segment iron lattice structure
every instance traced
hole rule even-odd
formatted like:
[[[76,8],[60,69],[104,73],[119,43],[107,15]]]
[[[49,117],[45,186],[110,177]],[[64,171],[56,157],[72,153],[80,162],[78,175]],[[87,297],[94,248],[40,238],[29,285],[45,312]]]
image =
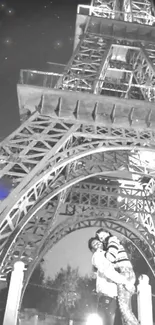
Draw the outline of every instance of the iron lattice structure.
[[[154,25],[155,19],[153,6],[150,1],[134,1],[124,0],[121,5],[117,0],[111,1],[93,0],[90,6],[78,6],[75,41],[75,50],[63,74],[21,70],[20,81],[17,87],[20,111],[23,122],[20,127],[9,136],[1,143],[0,160],[0,172],[1,182],[9,178],[12,186],[9,196],[0,203],[0,255],[1,277],[5,277],[16,260],[23,260],[25,264],[25,288],[36,265],[53,245],[70,232],[86,227],[98,227],[103,226],[121,234],[132,242],[138,249],[146,260],[150,268],[155,276],[155,230],[154,221],[155,205],[154,182],[155,174],[155,111],[154,107],[155,95],[155,29]],[[63,215],[67,216],[64,221]]]

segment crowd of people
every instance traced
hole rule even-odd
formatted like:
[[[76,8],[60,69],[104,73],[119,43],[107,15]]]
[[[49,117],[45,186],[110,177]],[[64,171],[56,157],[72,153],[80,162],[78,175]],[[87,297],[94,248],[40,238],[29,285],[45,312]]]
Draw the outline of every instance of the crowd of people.
[[[96,278],[96,291],[99,295],[98,311],[104,319],[104,325],[118,325],[118,313],[122,314],[121,315],[121,320],[123,325],[138,325],[139,323],[132,311],[131,304],[131,299],[133,294],[135,290],[135,283],[136,279],[132,264],[125,249],[118,238],[102,228],[99,228],[96,233],[95,236],[89,239],[88,246],[93,255],[92,256],[92,263],[94,270]]]

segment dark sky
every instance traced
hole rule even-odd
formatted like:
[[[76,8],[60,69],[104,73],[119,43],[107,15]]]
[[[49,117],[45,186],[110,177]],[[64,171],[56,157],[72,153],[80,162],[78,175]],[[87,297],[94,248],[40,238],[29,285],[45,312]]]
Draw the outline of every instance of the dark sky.
[[[19,122],[18,105],[16,91],[16,85],[18,81],[20,69],[47,70],[47,61],[66,64],[72,53],[75,28],[76,12],[78,3],[89,4],[89,1],[65,0],[26,0],[9,0],[6,2],[0,2],[0,44],[1,42],[0,61],[1,66],[0,73],[0,110],[1,114],[0,121],[0,137],[3,138],[8,135],[19,126]],[[54,277],[61,267],[66,267],[68,263],[75,267],[79,266],[82,274],[91,272],[91,257],[87,246],[88,238],[94,234],[95,229],[91,229],[79,231],[68,236],[59,243],[49,252],[45,258],[45,262],[44,266],[45,274]],[[74,241],[74,245],[69,244]]]
[[[78,3],[89,4],[89,0],[84,0],[80,1],[76,0],[29,0],[25,1],[21,0],[8,0],[4,2],[0,0],[0,66],[1,64],[0,74],[0,139],[11,133],[15,128],[19,126],[19,122],[18,107],[16,91],[16,85],[18,81],[20,69],[47,70],[47,63],[48,61],[66,64],[70,57],[72,52],[74,34],[75,28],[76,10]]]

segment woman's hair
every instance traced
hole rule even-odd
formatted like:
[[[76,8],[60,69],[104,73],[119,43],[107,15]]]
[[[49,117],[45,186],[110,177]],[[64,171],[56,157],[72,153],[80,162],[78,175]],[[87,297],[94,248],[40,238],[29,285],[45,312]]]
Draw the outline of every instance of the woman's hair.
[[[103,228],[99,228],[96,232],[96,236],[97,235],[102,232],[106,232],[105,231]]]
[[[105,239],[103,243],[103,250],[107,250],[107,248],[108,242],[110,237],[114,237],[113,236],[110,232],[105,230],[102,228],[101,228],[97,230],[96,233],[96,238],[99,239],[98,234],[100,234],[102,232],[106,232],[108,235]]]
[[[106,237],[103,243],[103,250],[107,250],[108,242],[110,237],[114,237],[113,236],[112,234],[108,234],[110,235]]]
[[[107,231],[103,228],[99,228],[96,232],[96,236],[98,236],[98,234],[102,233],[100,232],[105,232],[109,234],[111,236],[113,235],[108,231]]]
[[[92,253],[93,246],[92,248],[92,243],[94,240],[98,240],[98,241],[100,240],[96,237],[91,237],[88,241],[88,247]]]

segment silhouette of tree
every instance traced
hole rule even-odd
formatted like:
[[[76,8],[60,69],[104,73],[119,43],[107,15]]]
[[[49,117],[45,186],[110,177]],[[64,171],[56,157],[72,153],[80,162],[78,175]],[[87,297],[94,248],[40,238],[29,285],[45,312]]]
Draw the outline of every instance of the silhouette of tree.
[[[63,316],[68,318],[79,319],[89,312],[93,311],[94,305],[94,300],[96,300],[95,289],[95,280],[86,276],[87,277],[81,277],[79,274],[78,269],[72,269],[70,265],[65,269],[61,269],[59,273],[58,273],[52,282],[49,277],[46,282],[46,286],[50,286],[54,290],[55,287],[55,299],[51,299],[51,313],[52,313],[58,316]]]
[[[44,273],[41,264],[41,262],[36,268],[33,273],[31,277],[25,292],[22,303],[22,309],[25,308],[34,308],[38,310],[40,310],[42,303],[42,301],[47,301],[47,298],[48,294],[49,294],[44,286],[44,282],[43,284],[44,278]]]
[[[57,290],[55,294],[56,295],[56,299],[55,301],[56,303],[54,307],[54,312],[62,316],[69,316],[72,311],[75,307],[77,303],[81,296],[78,290],[79,279],[80,277],[78,271],[78,269],[73,269],[68,265],[66,269],[62,268],[53,281],[50,281],[50,279],[47,280],[46,285],[51,285],[51,287],[56,288],[57,288]]]

